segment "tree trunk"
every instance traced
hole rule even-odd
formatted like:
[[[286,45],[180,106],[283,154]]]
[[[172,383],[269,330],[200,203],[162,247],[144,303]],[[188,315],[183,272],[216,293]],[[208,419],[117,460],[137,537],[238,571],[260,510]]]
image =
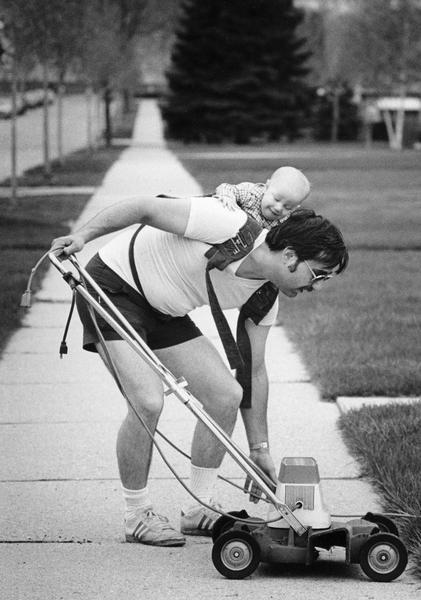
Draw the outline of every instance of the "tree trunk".
[[[63,152],[63,101],[64,89],[63,78],[60,74],[58,85],[57,96],[57,141],[58,161],[60,165],[64,165]]]
[[[17,199],[17,132],[16,128],[17,114],[17,77],[16,60],[12,56],[11,82],[12,102],[11,127],[11,196],[12,204],[15,204]]]
[[[48,97],[48,68],[46,62],[43,65],[43,90],[44,94],[43,105],[43,154],[44,172],[44,176],[49,179],[51,176],[50,147],[49,144],[49,120]]]
[[[92,150],[94,146],[93,139],[93,124],[92,105],[93,93],[91,85],[87,85],[85,92],[86,105],[86,109],[87,141],[87,145],[90,150]]]
[[[365,122],[364,129],[365,145],[367,148],[371,148],[373,143],[373,125],[371,122],[367,122],[366,124]]]
[[[332,108],[331,136],[330,137],[332,143],[337,142],[338,140],[338,135],[340,115],[340,107],[339,105],[340,93],[339,89],[335,87],[333,91]]]
[[[112,93],[110,88],[107,85],[104,90],[104,94],[103,99],[104,97],[105,119],[105,128],[104,135],[106,146],[110,148],[112,141],[112,130],[111,109]]]
[[[131,95],[128,89],[124,88],[122,91],[122,100],[123,98],[122,107],[122,112],[125,114],[129,113],[131,108]]]
[[[104,121],[104,117],[103,115],[104,111],[103,106],[102,97],[100,93],[96,92],[95,97],[95,123],[94,140],[94,144],[96,148],[97,148],[104,136],[103,125]]]

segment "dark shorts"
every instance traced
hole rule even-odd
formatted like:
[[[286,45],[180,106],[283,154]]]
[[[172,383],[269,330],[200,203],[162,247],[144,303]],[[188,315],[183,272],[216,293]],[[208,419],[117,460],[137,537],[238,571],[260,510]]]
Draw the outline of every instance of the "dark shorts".
[[[189,316],[173,317],[160,313],[153,308],[141,294],[137,292],[105,264],[97,254],[88,263],[86,270],[151,349],[157,349],[171,347],[195,338],[201,336],[201,332]],[[96,352],[95,344],[99,342],[99,338],[88,309],[87,301],[77,294],[77,308],[84,328],[83,339],[83,348],[89,351]],[[105,340],[118,340],[122,338],[105,320],[95,313],[98,326]],[[88,290],[97,301],[98,294],[88,286]],[[100,304],[105,308],[104,304]]]

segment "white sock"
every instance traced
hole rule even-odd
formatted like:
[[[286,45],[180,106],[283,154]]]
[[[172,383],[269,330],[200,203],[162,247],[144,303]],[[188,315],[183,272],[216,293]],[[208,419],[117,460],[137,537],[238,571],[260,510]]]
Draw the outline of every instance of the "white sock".
[[[125,520],[129,520],[134,517],[143,512],[148,508],[152,508],[152,504],[149,495],[148,486],[138,490],[133,490],[122,487],[123,496],[125,503]]]
[[[213,498],[216,481],[219,468],[208,468],[198,467],[192,464],[191,465],[190,488],[195,495],[202,501],[208,503]],[[199,503],[192,498],[189,507],[193,505],[195,506]]]

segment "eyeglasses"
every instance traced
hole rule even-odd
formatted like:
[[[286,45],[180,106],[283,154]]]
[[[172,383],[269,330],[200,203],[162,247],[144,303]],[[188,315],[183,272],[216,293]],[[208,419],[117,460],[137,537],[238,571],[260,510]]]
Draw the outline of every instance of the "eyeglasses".
[[[310,283],[312,285],[319,282],[325,281],[333,277],[333,273],[328,273],[324,271],[320,270],[320,273],[316,274],[316,273],[309,264],[306,260],[302,261],[305,263],[309,270],[312,276],[312,279]]]

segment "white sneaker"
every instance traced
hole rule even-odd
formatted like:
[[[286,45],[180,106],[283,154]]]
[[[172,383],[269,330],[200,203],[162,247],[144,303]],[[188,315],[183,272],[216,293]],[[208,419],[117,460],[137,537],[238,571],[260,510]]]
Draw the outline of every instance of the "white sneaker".
[[[181,512],[181,524],[180,528],[182,533],[186,535],[207,536],[212,536],[212,529],[215,522],[221,515],[217,512],[200,505],[197,505],[188,510],[187,513]],[[219,510],[222,510],[221,506],[213,500],[210,500],[209,504]]]
[[[146,509],[141,515],[125,521],[125,536],[127,542],[140,543],[157,546],[181,546],[185,544],[185,537],[173,528],[166,517],[154,513],[152,509]]]

